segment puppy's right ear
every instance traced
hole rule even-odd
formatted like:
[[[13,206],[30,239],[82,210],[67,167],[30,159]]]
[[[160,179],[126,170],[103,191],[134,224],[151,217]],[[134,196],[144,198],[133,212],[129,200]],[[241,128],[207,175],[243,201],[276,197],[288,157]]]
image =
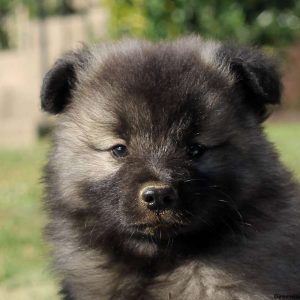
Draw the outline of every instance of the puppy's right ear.
[[[86,48],[78,52],[72,52],[68,53],[58,60],[54,65],[46,74],[44,78],[41,90],[41,106],[43,110],[52,114],[56,114],[61,113],[70,102],[72,96],[72,92],[78,80],[78,74],[80,70],[86,67],[87,63],[88,51]]]
[[[224,45],[220,48],[219,53],[221,58],[222,64],[229,66],[229,70],[235,76],[235,87],[240,89],[242,91],[244,103],[248,105],[249,109],[254,112],[259,122],[263,122],[271,113],[273,107],[280,104],[282,86],[281,83],[277,65],[274,61],[255,49],[240,47],[229,45]]]

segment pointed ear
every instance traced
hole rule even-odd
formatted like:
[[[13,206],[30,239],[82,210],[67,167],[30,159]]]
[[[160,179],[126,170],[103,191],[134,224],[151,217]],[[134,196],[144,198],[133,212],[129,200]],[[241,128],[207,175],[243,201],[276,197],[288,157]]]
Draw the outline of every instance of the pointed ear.
[[[54,65],[46,74],[44,78],[41,90],[41,106],[43,110],[52,114],[57,114],[63,112],[66,107],[71,101],[72,96],[72,92],[78,80],[78,74],[80,70],[86,67],[87,61],[88,51],[87,49],[83,49],[78,52],[72,52],[68,53],[58,60]]]
[[[222,64],[228,64],[230,72],[234,75],[236,84],[241,90],[245,102],[254,112],[258,118],[261,123],[270,116],[275,106],[280,104],[282,86],[280,80],[278,69],[274,61],[267,57],[257,50],[246,48],[240,48],[232,46],[225,46],[220,47],[220,53]]]

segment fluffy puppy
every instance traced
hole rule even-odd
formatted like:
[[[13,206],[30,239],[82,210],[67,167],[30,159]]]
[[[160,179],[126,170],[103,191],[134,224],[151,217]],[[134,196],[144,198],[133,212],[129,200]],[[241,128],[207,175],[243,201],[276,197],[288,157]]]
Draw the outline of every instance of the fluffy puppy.
[[[269,116],[270,107],[279,104],[281,91],[279,76],[274,63],[258,51],[204,40],[197,37],[187,37],[175,41],[154,43],[134,40],[124,40],[117,43],[82,49],[65,55],[55,64],[45,77],[41,92],[42,108],[50,113],[59,115],[52,152],[45,170],[45,203],[50,219],[46,234],[53,247],[54,266],[62,279],[62,293],[66,299],[86,300],[105,299],[118,299],[253,300],[273,299],[275,295],[292,296],[300,292],[299,192],[288,171],[282,166],[273,147],[266,139],[261,124]]]

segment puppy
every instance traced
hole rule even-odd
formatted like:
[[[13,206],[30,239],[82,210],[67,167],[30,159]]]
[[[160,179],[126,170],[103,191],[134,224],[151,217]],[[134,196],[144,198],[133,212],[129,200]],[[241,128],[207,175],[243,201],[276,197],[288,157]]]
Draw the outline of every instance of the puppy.
[[[267,140],[261,125],[270,113],[270,108],[280,103],[281,86],[277,69],[272,61],[256,50],[202,40],[198,37],[188,37],[169,42],[152,43],[147,41],[125,40],[116,43],[77,50],[62,57],[45,76],[41,93],[42,108],[49,113],[59,115],[52,152],[45,170],[45,205],[50,219],[46,236],[53,246],[54,266],[62,281],[62,294],[65,299],[87,300],[104,299],[118,299],[253,300],[273,299],[278,296],[292,297],[300,294],[300,280],[299,191],[290,174],[281,164],[273,147]]]

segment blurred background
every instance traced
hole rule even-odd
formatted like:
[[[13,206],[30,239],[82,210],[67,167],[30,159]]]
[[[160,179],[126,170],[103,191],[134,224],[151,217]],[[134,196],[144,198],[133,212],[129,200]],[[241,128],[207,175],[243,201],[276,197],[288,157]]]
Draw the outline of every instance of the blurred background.
[[[96,43],[125,36],[131,36],[156,40],[164,38],[170,39],[185,34],[196,33],[208,38],[215,38],[221,40],[233,40],[243,44],[262,47],[264,51],[279,58],[282,66],[284,89],[282,107],[264,124],[268,136],[276,145],[282,159],[294,173],[297,180],[300,180],[300,0],[247,0],[241,1],[223,0],[31,0],[0,0],[0,299],[56,299],[57,282],[49,270],[47,255],[49,250],[42,239],[42,229],[45,223],[45,216],[41,203],[42,186],[40,180],[42,167],[45,162],[49,143],[47,134],[56,120],[40,113],[39,92],[43,76],[47,70],[62,53],[80,46],[84,43]]]

